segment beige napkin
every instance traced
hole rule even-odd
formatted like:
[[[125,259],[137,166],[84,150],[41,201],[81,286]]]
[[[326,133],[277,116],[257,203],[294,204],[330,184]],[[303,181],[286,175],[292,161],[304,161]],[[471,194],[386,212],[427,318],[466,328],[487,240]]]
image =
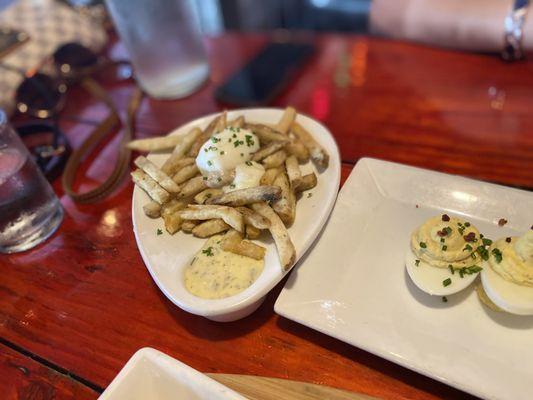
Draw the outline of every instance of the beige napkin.
[[[472,51],[497,52],[502,50],[504,42],[504,21],[512,6],[514,0],[373,0],[371,8],[370,19],[371,28],[373,32],[394,38],[411,40],[427,44]],[[530,18],[525,21],[523,43],[525,49],[533,50],[533,10],[530,9]]]

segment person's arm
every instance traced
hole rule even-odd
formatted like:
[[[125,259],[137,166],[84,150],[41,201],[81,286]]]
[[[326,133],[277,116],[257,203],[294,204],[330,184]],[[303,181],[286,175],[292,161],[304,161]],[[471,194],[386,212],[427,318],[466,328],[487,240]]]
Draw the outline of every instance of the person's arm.
[[[499,52],[503,49],[504,41],[504,21],[513,4],[513,0],[373,0],[371,8],[370,19],[371,28],[373,32],[396,38],[411,40],[427,44],[436,45],[465,50]],[[533,49],[533,15],[524,25],[523,45],[525,49]]]

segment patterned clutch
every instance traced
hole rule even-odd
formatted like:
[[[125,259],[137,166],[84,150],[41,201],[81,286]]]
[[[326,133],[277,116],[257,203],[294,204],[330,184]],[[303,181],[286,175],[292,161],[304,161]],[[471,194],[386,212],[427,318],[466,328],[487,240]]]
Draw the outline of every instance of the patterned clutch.
[[[9,70],[5,68],[0,68],[0,106],[10,115],[14,109],[14,94],[17,88],[24,78],[23,74],[40,69],[44,63],[55,51],[60,45],[71,42],[78,42],[98,53],[107,42],[107,35],[100,24],[87,15],[79,13],[62,3],[52,0],[17,0],[0,13],[0,27],[6,27],[24,32],[30,37],[27,41],[0,59],[0,65],[8,66]]]

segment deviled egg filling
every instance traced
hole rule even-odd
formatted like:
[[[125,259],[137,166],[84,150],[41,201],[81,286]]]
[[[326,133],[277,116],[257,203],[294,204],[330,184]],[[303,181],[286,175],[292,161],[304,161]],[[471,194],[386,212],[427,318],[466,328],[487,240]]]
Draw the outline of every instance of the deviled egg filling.
[[[492,244],[490,251],[489,265],[499,276],[508,281],[519,285],[533,287],[533,230],[530,230],[520,237],[510,237],[499,239]]]
[[[479,232],[476,227],[466,221],[445,214],[431,218],[416,230],[413,233],[411,237],[411,249],[417,258],[434,267],[441,268],[451,268],[459,270],[463,268],[467,268],[480,263],[482,258],[486,254],[484,246],[487,242]]]

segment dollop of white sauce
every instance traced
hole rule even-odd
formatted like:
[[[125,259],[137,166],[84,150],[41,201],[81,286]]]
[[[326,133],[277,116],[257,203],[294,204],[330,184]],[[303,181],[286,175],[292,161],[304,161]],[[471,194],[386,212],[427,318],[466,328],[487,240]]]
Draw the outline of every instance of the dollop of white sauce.
[[[208,185],[212,187],[220,187],[232,181],[235,169],[238,165],[250,160],[253,153],[260,149],[260,142],[256,135],[247,129],[229,127],[215,134],[203,144],[196,159],[196,165],[204,177],[206,177]]]
[[[235,176],[232,183],[229,185],[224,187],[223,190],[227,192],[259,186],[260,185],[260,181],[265,172],[264,166],[256,162],[252,161],[247,161],[243,163],[236,166],[235,171]]]

